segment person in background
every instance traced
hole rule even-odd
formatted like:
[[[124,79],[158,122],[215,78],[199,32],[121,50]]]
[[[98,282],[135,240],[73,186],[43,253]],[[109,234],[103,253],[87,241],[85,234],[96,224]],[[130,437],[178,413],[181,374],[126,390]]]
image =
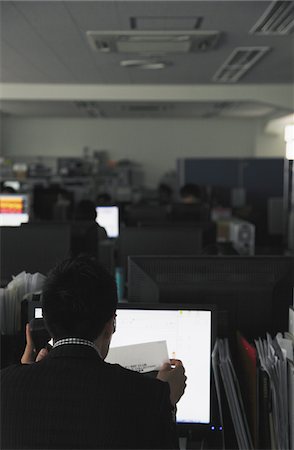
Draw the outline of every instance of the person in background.
[[[165,183],[160,183],[157,190],[158,194],[158,198],[159,204],[164,205],[168,205],[172,203],[173,197],[173,191],[170,186],[169,186]]]
[[[192,204],[201,203],[202,201],[202,195],[200,187],[198,185],[191,183],[187,183],[189,184],[185,184],[180,190],[180,193],[181,201],[186,204]]]
[[[90,200],[86,199],[82,199],[77,205],[74,216],[74,220],[82,222],[85,221],[91,222],[95,222],[95,227],[98,233],[98,240],[100,241],[106,239],[107,239],[107,234],[105,229],[99,225],[96,221],[97,217],[97,213],[95,203]]]
[[[174,368],[168,363],[164,364],[155,379],[123,368],[116,364],[109,364],[104,361],[116,326],[117,289],[113,277],[93,259],[83,256],[61,262],[51,271],[43,287],[42,309],[45,323],[54,341],[53,349],[48,353],[44,348],[37,357],[38,362],[32,363],[33,344],[27,328],[27,347],[22,359],[23,364],[10,366],[2,371],[1,384],[1,428],[2,448],[19,449],[27,448],[42,449],[169,449],[178,447],[173,411],[184,392],[186,383],[185,370],[180,360],[171,360]]]
[[[3,183],[5,182],[1,182],[1,185],[0,190],[2,194],[15,194],[16,192],[16,190],[11,186],[7,186]]]
[[[97,257],[98,257],[99,246],[98,248],[98,243],[107,239],[107,234],[105,229],[99,225],[96,221],[97,214],[95,205],[91,200],[83,199],[77,205],[74,214],[74,219],[71,223],[71,256],[76,256],[84,253]]]

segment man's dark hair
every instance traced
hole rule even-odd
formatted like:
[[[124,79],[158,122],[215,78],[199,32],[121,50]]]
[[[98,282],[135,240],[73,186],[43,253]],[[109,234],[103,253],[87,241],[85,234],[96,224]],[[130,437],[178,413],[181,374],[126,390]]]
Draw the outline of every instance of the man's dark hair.
[[[115,280],[95,259],[88,256],[81,255],[73,259],[67,259],[56,266],[49,274],[43,288],[42,303],[44,318],[49,331],[53,338],[58,339],[69,337],[77,337],[93,341],[99,336],[108,320],[112,317],[115,312],[117,305],[117,290]]]

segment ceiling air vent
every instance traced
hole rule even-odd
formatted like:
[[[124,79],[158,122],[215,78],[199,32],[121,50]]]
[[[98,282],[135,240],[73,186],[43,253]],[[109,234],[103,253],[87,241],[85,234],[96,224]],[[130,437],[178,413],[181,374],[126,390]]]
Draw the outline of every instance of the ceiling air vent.
[[[291,1],[273,1],[270,5],[265,11],[264,13],[250,31],[251,34],[263,34],[267,35],[272,34],[282,35],[289,34],[293,28],[294,24],[294,3]]]
[[[213,77],[213,81],[218,82],[225,82],[232,83],[236,82],[255,64],[269,51],[270,47],[237,47],[232,53],[229,57],[224,63],[217,71]]]
[[[217,31],[201,31],[197,30],[189,31],[165,31],[87,31],[88,42],[93,50],[103,53],[108,53],[113,52],[120,53],[155,54],[178,53],[183,54],[193,52],[203,52],[213,49],[217,44],[221,33]]]

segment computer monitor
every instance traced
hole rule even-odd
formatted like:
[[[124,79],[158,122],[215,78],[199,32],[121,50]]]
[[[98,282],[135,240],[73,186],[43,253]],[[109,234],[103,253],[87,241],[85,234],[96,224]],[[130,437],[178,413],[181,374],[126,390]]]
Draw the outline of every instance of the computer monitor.
[[[251,339],[265,335],[266,331],[272,334],[287,330],[289,305],[293,304],[294,257],[281,256],[257,256],[253,257],[231,256],[134,256],[129,258],[128,273],[128,299],[132,302],[161,302],[176,303],[181,306],[186,303],[199,304],[215,304],[217,308],[217,336],[233,338],[238,329],[246,338]]]
[[[0,226],[18,226],[29,221],[29,196],[25,194],[0,194]]]
[[[120,304],[116,312],[116,330],[112,337],[109,354],[105,361],[112,361],[111,349],[123,346],[161,341],[166,341],[169,358],[181,359],[185,367],[187,379],[187,384],[184,395],[177,405],[177,422],[183,429],[188,428],[207,430],[217,427],[218,423],[216,412],[216,399],[213,391],[211,359],[211,354],[215,338],[215,311],[212,306],[188,305],[183,306],[162,304],[155,305],[131,304]],[[41,301],[30,301],[28,305],[28,319],[43,318]]]
[[[110,360],[112,348],[128,345],[161,341],[167,341],[168,357],[181,359],[185,367],[187,378],[187,386],[183,396],[177,405],[177,423],[188,425],[203,425],[210,426],[214,420],[214,415],[212,411],[211,380],[211,354],[213,345],[214,333],[213,307],[192,305],[186,305],[182,307],[175,305],[142,305],[120,304],[117,310],[116,325],[116,331],[113,335],[111,343],[109,356],[106,361]]]
[[[119,207],[117,206],[97,206],[96,208],[97,216],[96,221],[100,226],[104,227],[109,238],[117,238],[119,235]]]
[[[3,183],[3,187],[6,188],[11,188],[15,191],[19,191],[21,185],[20,181],[16,180],[5,180]]]

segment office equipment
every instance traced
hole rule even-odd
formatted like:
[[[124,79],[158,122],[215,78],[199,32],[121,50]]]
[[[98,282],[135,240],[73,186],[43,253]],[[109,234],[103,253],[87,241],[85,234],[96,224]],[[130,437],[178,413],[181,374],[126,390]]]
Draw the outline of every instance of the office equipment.
[[[85,176],[91,173],[92,166],[90,162],[83,158],[75,157],[63,157],[57,159],[57,171],[59,175],[71,177],[76,176]]]
[[[142,227],[130,227],[122,228],[120,236],[119,249],[119,254],[120,264],[126,272],[127,270],[127,258],[131,255],[194,255],[201,254],[202,250],[207,244],[215,242],[215,224],[211,223],[208,223],[197,226],[178,226],[166,227],[162,226]]]
[[[243,220],[233,217],[224,220],[220,220],[217,224],[218,233],[217,236],[217,242],[226,242],[231,243],[238,254],[245,256],[253,256],[255,253],[255,225],[247,221]]]
[[[109,238],[117,238],[119,235],[119,207],[117,206],[97,206],[96,208],[97,216],[96,221],[101,227],[105,228],[107,234]]]
[[[21,224],[29,221],[29,196],[25,194],[0,194],[0,226],[20,226]]]
[[[202,425],[208,428],[214,423],[212,398],[211,393],[211,351],[213,343],[214,325],[213,327],[214,316],[212,307],[193,306],[187,305],[182,308],[177,305],[140,305],[120,304],[117,310],[116,325],[116,331],[113,336],[110,348],[159,341],[166,341],[169,357],[181,359],[184,363],[188,380],[184,395],[177,405],[177,420],[178,424],[195,425]]]
[[[294,259],[290,257],[276,256],[253,257],[231,256],[155,256],[135,256],[129,257],[128,270],[128,300],[134,302],[172,302],[183,305],[187,303],[204,304],[216,304],[218,311],[218,337],[225,337],[229,336],[233,338],[237,329],[248,339],[264,335],[268,331],[274,334],[279,331],[287,329],[288,323],[288,309],[293,301],[293,287]]]
[[[51,337],[46,327],[45,328],[45,323],[43,318],[32,318],[29,323],[31,335],[35,350],[37,356],[41,349],[47,347],[48,344],[51,339]]]
[[[24,270],[33,273],[38,272],[45,274],[60,260],[68,256],[70,247],[70,225],[63,223],[56,224],[52,223],[30,223],[17,227],[1,227],[1,263],[0,267],[1,285],[5,285],[11,280],[12,275],[16,275]]]

